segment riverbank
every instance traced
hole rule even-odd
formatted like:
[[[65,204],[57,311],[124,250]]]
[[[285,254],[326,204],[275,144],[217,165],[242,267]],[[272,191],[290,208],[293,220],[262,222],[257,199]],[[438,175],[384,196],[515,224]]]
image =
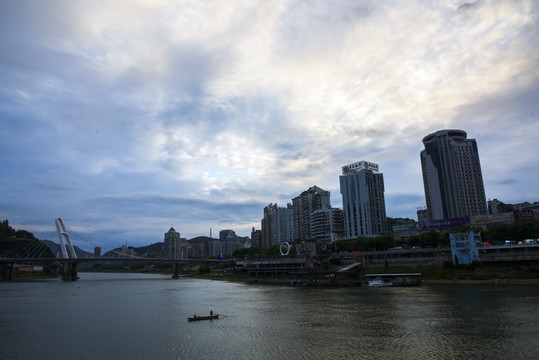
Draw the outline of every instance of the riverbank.
[[[328,272],[308,273],[276,278],[272,277],[256,277],[250,276],[245,272],[214,271],[203,274],[196,273],[189,276],[198,278],[224,281],[241,282],[255,285],[259,284],[266,285],[283,285],[290,286],[292,281],[301,286],[360,286],[364,284],[366,274],[413,273],[421,273],[420,282],[426,284],[475,284],[494,285],[503,284],[526,285],[539,285],[539,262],[514,262],[506,264],[476,264],[465,266],[453,266],[449,265],[434,267],[383,267],[377,268],[371,267],[363,269],[357,273],[334,277],[335,272]]]
[[[539,285],[539,279],[500,279],[478,280],[474,280],[470,279],[466,280],[465,279],[457,280],[459,279],[451,280],[445,280],[440,279],[436,280],[423,280],[422,283],[427,284],[458,284],[481,285]]]
[[[443,266],[415,267],[373,267],[365,268],[358,272],[342,274],[336,273],[337,268],[330,271],[315,271],[276,277],[252,277],[247,272],[231,269],[220,269],[202,273],[194,272],[180,274],[181,277],[190,277],[220,281],[241,282],[254,285],[271,285],[290,286],[293,281],[296,286],[325,286],[329,287],[342,286],[360,286],[365,284],[365,274],[412,273],[421,273],[420,281],[425,284],[473,284],[496,285],[500,284],[539,285],[539,262],[510,262],[503,264],[481,263],[469,265],[454,266],[449,264]],[[53,278],[57,276],[39,272],[14,272],[13,281],[26,281],[44,278]],[[142,270],[110,269],[99,269],[99,272],[106,272],[135,273],[139,272],[152,273],[152,271]],[[154,272],[172,276],[172,272],[159,270]],[[80,272],[87,272],[86,268]]]
[[[539,278],[527,279],[501,278],[497,278],[493,279],[422,279],[419,281],[423,284],[442,284],[449,285],[451,284],[460,285],[539,285]],[[201,279],[220,281],[240,282],[253,285],[291,286],[291,282],[295,279],[263,278],[250,278],[219,276],[214,276],[208,275],[202,276],[198,275],[185,276]],[[364,286],[366,282],[359,280],[330,282],[324,279],[311,282],[296,282],[295,286],[324,286],[328,287],[351,286]]]

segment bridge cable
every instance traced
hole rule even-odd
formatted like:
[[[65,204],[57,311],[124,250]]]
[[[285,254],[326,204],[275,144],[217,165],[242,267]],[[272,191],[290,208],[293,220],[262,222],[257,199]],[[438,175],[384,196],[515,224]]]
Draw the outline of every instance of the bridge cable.
[[[30,250],[33,246],[33,241],[29,239],[23,239],[27,241],[27,244],[13,257],[17,258],[21,258],[28,257],[24,255],[27,254],[28,254]]]
[[[98,246],[107,253],[108,252],[119,256],[120,257],[132,258],[139,259],[146,259],[146,257],[137,256],[125,254],[120,251],[113,249],[104,248],[91,241],[86,239],[81,235],[76,232],[75,232],[68,227],[66,226],[67,231],[72,237],[76,239],[81,240],[89,244],[94,246]]]

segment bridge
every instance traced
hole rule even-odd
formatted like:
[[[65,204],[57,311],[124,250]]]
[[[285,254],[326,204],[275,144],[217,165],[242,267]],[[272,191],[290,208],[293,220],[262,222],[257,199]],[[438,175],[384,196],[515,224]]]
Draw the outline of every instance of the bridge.
[[[24,254],[10,258],[0,257],[0,272],[5,278],[12,279],[15,264],[22,265],[41,265],[60,268],[63,281],[76,281],[78,278],[79,264],[84,263],[109,263],[152,264],[173,264],[173,278],[179,278],[181,267],[187,265],[192,266],[204,264],[231,264],[235,260],[209,259],[184,259],[162,258],[135,257],[122,254],[117,257],[91,257],[79,258],[76,253],[73,246],[68,232],[61,218],[55,218],[56,231],[59,239],[62,258],[54,257],[42,257],[34,256],[40,253],[39,249],[36,250],[35,246],[26,250]],[[42,246],[46,247],[44,243],[39,242]]]
[[[164,263],[173,265],[173,278],[179,278],[182,266],[192,266],[204,264],[233,264],[235,260],[203,259],[179,259],[157,258],[123,258],[119,257],[115,258],[102,257],[98,258],[55,258],[0,258],[0,268],[5,277],[11,280],[13,275],[13,269],[15,264],[28,265],[42,265],[61,268],[62,280],[67,281],[76,281],[78,277],[79,264],[84,263],[111,263],[150,264],[155,264]]]

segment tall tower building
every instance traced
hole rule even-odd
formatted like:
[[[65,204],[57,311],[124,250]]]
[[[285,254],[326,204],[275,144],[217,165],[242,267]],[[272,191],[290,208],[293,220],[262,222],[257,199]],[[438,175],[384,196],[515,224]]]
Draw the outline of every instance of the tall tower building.
[[[252,229],[251,236],[251,247],[258,247],[262,246],[261,235],[261,230],[255,230],[254,226]]]
[[[444,219],[487,214],[487,206],[477,145],[475,139],[467,139],[467,133],[462,130],[441,130],[423,137],[424,150],[420,153],[427,209],[427,216],[429,220]]]
[[[164,258],[175,259],[179,257],[180,242],[181,240],[180,233],[175,231],[175,230],[172,226],[168,232],[164,234]]]
[[[262,228],[262,246],[266,247],[284,242],[290,242],[292,238],[292,207],[289,203],[287,207],[280,207],[272,203],[264,208],[264,217],[261,222]]]
[[[168,232],[164,234],[164,241],[163,254],[165,258],[174,259],[183,259],[187,258],[188,250],[188,244],[186,239],[180,237],[180,233],[176,231],[172,226]]]
[[[311,222],[311,215],[315,210],[330,208],[330,192],[322,189],[316,186],[313,186],[296,197],[292,199],[293,223],[293,241],[299,243],[303,241],[310,241],[314,240],[312,235]]]
[[[340,191],[342,195],[345,233],[346,238],[354,238],[358,236],[369,236],[381,234],[388,232],[385,204],[383,174],[378,173],[378,164],[371,163],[366,161],[360,161],[342,167],[342,174],[340,177]]]

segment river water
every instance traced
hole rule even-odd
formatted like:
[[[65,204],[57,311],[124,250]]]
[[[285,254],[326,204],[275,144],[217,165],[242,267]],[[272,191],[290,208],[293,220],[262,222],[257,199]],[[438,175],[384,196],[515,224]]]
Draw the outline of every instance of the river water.
[[[304,288],[236,283],[186,278],[174,280],[167,276],[148,274],[110,274],[80,273],[80,281],[69,283],[55,279],[24,282],[0,282],[0,359],[282,359],[539,359],[539,287],[535,285],[427,285],[405,288]],[[210,310],[227,316],[213,321],[188,322],[187,317],[194,315],[209,315]]]

